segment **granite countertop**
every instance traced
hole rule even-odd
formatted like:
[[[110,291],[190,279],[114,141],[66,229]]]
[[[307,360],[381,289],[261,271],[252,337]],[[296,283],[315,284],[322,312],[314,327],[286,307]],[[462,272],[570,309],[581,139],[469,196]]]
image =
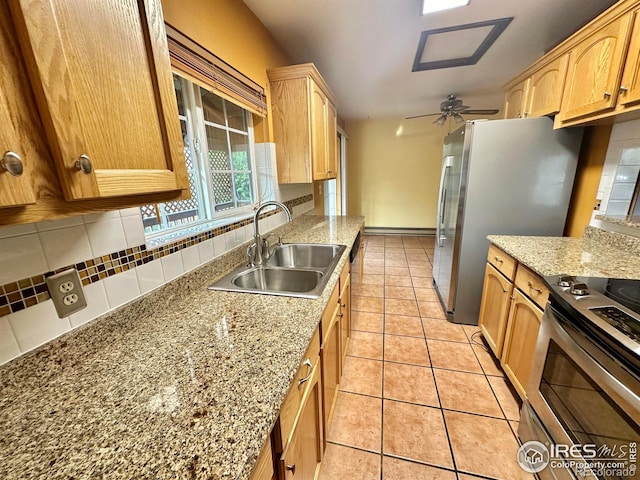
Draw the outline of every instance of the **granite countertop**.
[[[563,274],[583,276],[626,278],[640,278],[640,238],[618,233],[608,232],[588,226],[582,238],[561,237],[522,236],[491,235],[487,237],[489,241],[541,276]]]
[[[288,242],[333,243],[348,245],[320,298],[316,300],[206,290],[208,285],[243,262],[245,245],[123,307],[92,322],[0,368],[0,479],[32,479],[247,479],[260,450],[267,439],[302,358],[344,264],[349,261],[349,251],[363,223],[363,217],[322,217],[305,215],[275,230]]]

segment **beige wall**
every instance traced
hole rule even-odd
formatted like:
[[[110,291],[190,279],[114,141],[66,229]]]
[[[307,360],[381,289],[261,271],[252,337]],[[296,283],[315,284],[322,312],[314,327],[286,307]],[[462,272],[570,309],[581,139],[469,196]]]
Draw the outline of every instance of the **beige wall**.
[[[346,131],[348,136],[347,175],[348,215],[364,215],[366,226],[375,227],[418,228],[435,228],[436,224],[438,190],[439,186],[443,138],[448,132],[447,127],[432,125],[433,117],[422,119],[391,119],[346,121]]]
[[[269,96],[266,69],[274,67],[288,65],[292,62],[249,8],[241,0],[162,0],[165,21],[209,50],[217,56],[257,83],[265,87]],[[271,122],[258,122],[254,125],[256,132],[256,141],[273,141]]]

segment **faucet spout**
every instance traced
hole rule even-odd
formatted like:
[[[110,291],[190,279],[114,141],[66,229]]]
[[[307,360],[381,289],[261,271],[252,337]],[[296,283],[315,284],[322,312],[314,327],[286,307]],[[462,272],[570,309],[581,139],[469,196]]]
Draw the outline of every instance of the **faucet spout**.
[[[292,220],[291,210],[284,204],[276,200],[272,201],[268,201],[258,205],[255,212],[253,221],[254,225],[254,241],[255,247],[253,259],[250,263],[253,265],[262,265],[264,258],[262,240],[259,230],[259,215],[263,209],[269,206],[273,206],[280,207],[285,213],[289,222],[293,221]]]

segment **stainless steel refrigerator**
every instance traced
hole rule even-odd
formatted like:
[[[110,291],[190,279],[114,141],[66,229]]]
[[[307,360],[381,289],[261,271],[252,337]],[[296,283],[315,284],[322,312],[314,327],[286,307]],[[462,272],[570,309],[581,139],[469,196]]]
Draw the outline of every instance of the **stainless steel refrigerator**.
[[[488,245],[487,234],[562,236],[574,179],[582,136],[582,128],[568,128],[553,130],[553,121],[546,117],[536,118],[465,122],[464,126],[446,136],[444,141],[433,270],[433,282],[450,321],[465,324],[477,324]]]

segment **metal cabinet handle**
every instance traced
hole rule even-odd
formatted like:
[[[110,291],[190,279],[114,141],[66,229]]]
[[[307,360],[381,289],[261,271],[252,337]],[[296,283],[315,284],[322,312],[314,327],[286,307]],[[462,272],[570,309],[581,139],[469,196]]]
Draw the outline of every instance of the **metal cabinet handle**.
[[[85,154],[81,154],[74,164],[74,165],[78,170],[85,174],[90,174],[92,171],[92,164],[90,158]]]
[[[307,366],[309,370],[307,375],[303,378],[298,381],[298,387],[299,387],[310,379],[312,372],[313,366],[309,358],[304,361],[303,366]]]
[[[344,308],[346,307],[346,303],[344,303],[340,304],[341,307]]]
[[[605,91],[603,95],[604,99],[609,99],[611,97],[611,93],[607,91]]]
[[[17,177],[22,176],[24,168],[22,160],[20,156],[16,153],[11,151],[6,151],[0,161],[0,167],[5,170],[11,175]]]
[[[504,260],[497,256],[496,257],[495,255],[494,260],[499,263],[504,263]]]
[[[528,281],[528,285],[530,289],[538,293],[542,293],[543,292],[542,289],[535,287],[534,286],[531,281]]]
[[[625,94],[628,90],[628,88],[622,85],[621,85],[619,89],[619,93],[620,95]]]
[[[287,464],[285,467],[287,471],[291,471],[293,475],[295,475],[296,465],[294,464]]]
[[[344,317],[344,313],[341,313],[337,314],[337,316],[341,318]]]

